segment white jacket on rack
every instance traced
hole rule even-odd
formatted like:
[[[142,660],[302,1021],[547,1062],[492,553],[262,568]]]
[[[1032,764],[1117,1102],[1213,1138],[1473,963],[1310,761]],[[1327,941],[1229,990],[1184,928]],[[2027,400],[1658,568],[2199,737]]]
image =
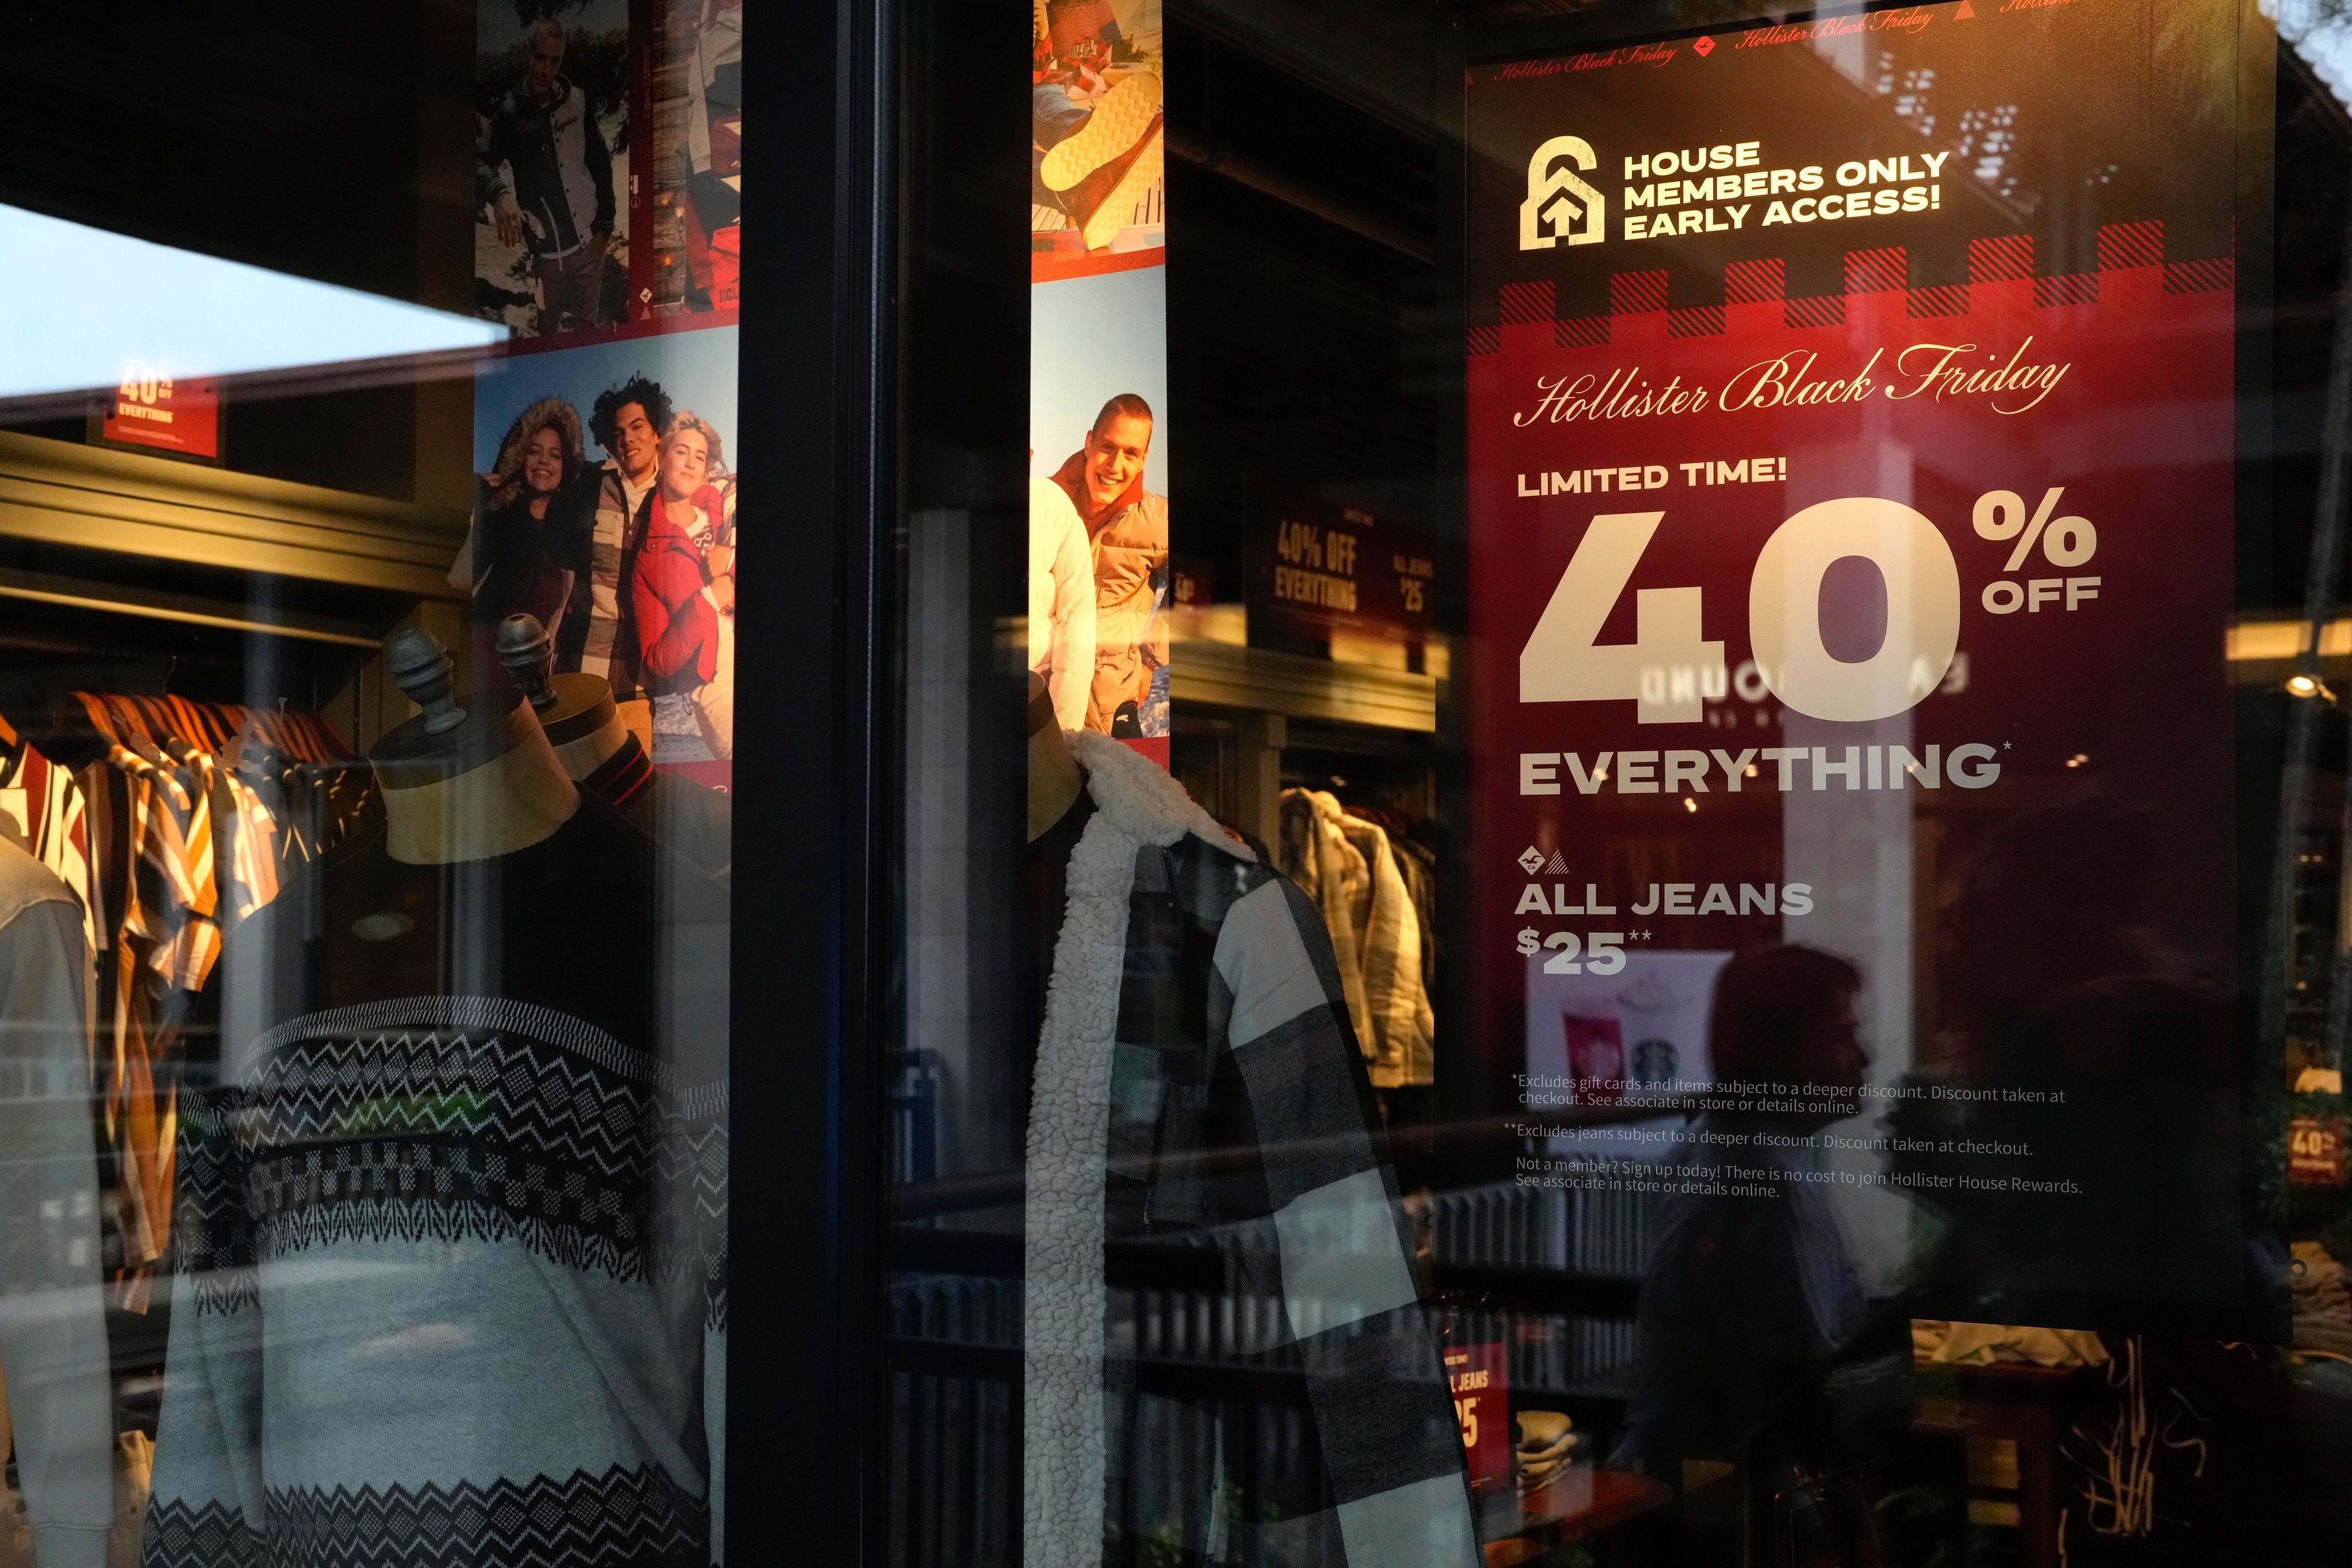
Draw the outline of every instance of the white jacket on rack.
[[[1425,1085],[1433,1082],[1433,1016],[1423,979],[1421,920],[1383,828],[1349,815],[1335,796],[1324,792],[1293,790],[1283,793],[1282,869],[1317,903],[1329,930],[1358,1038],[1367,1057],[1375,1089]]]

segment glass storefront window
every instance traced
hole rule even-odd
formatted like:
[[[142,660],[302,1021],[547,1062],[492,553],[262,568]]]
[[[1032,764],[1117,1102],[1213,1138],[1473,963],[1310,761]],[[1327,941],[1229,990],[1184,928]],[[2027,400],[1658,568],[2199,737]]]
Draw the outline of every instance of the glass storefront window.
[[[741,1557],[918,1568],[2325,1563],[2352,1559],[2352,1243],[2342,1076],[2351,1010],[2352,16],[2327,0],[916,0],[781,7],[747,56],[740,0],[436,0],[388,12],[24,17],[0,213],[0,1564],[683,1564]],[[763,229],[744,315],[743,108],[751,98]],[[743,468],[779,477],[777,520],[739,537]]]
[[[1011,259],[1011,112],[971,79],[1018,68],[1003,32],[921,5],[903,16],[898,507],[880,647],[890,777],[876,1122],[887,1142],[874,1553],[887,1563],[2330,1562],[2345,1555],[2344,1162],[2343,473],[2352,388],[2342,337],[2351,37],[2334,6],[2115,0],[1822,6],[1038,0],[1029,16],[1028,277]]]
[[[9,1450],[0,1559],[44,1564],[714,1563],[724,1555],[733,731],[742,26],[739,4],[563,0],[302,15],[256,11],[20,18],[26,134],[0,163],[0,227],[12,276],[0,384],[0,1350]]]

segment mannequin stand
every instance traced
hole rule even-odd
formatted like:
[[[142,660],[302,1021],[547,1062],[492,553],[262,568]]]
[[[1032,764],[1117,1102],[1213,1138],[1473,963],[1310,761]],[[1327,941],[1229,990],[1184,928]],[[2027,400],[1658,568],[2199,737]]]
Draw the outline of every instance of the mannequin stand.
[[[394,860],[412,865],[442,865],[498,858],[545,840],[575,814],[580,799],[527,700],[518,692],[477,694],[470,710],[459,708],[450,695],[450,658],[431,634],[413,629],[397,633],[386,645],[386,662],[401,689],[425,710],[386,734],[369,755],[381,788],[387,823],[387,851]]]

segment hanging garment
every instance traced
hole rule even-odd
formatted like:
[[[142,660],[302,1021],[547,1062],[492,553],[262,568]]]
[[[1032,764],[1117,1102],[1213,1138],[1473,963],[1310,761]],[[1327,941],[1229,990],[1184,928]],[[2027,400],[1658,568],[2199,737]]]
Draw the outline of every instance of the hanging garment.
[[[0,810],[13,825],[23,846],[74,893],[82,910],[84,942],[89,952],[97,951],[98,927],[90,904],[91,868],[84,795],[70,772],[53,764],[30,744],[20,744],[0,767]]]
[[[8,1151],[0,1178],[0,1358],[18,1479],[41,1568],[98,1568],[105,1563],[113,1507],[112,1390],[100,1280],[98,1204],[86,1057],[84,904],[64,882],[18,846],[0,841],[0,1147]]]
[[[128,779],[126,847],[135,855],[101,1003],[110,1026],[101,1049],[110,1058],[100,1086],[121,1185],[118,1205],[126,1274],[118,1300],[132,1310],[144,1308],[144,1271],[161,1258],[170,1245],[176,1132],[179,1039],[194,994],[203,989],[220,953],[210,795],[203,769],[193,770],[193,790],[175,770],[117,744],[106,761]]]
[[[151,1568],[349,1560],[348,1542],[405,1568],[698,1564],[720,1561],[725,1406],[729,942],[724,890],[584,795],[575,815],[545,841],[493,859],[444,866],[404,865],[373,836],[298,878],[239,931],[224,1003],[220,1078],[189,1098],[170,1337],[144,1556]]]
[[[1033,1568],[1097,1568],[1109,1536],[1148,1535],[1216,1560],[1470,1568],[1478,1562],[1461,1440],[1394,1182],[1372,1146],[1373,1107],[1319,918],[1307,900],[1213,823],[1166,773],[1119,742],[1083,731],[1071,739],[1095,813],[1076,837],[1034,1070],[1027,1136],[1024,1306],[1024,1561]],[[1272,1377],[1295,1378],[1305,1436],[1298,1468],[1276,1477],[1245,1468],[1246,1434],[1224,1441],[1223,1407],[1141,1387],[1139,1340],[1108,1331],[1107,1245],[1217,1259],[1231,1299],[1206,1303],[1204,1317],[1257,1326],[1234,1351]],[[1190,1452],[1211,1456],[1191,1489],[1131,1447],[1143,1432],[1190,1434]]]
[[[1431,847],[1412,838],[1391,832],[1391,840],[1419,921],[1424,992],[1434,994],[1438,945],[1436,853]]]
[[[1350,1008],[1376,1088],[1390,1089],[1433,1083],[1434,1020],[1423,978],[1421,920],[1383,828],[1350,815],[1328,793],[1294,790],[1282,795],[1285,869],[1314,899],[1330,930]]]
[[[49,708],[43,739],[87,764],[68,778],[31,749],[0,763],[0,777],[16,784],[17,813],[71,871],[78,845],[87,950],[93,955],[87,1072],[102,1115],[101,1198],[116,1305],[143,1311],[154,1266],[170,1247],[182,1037],[222,953],[222,932],[274,898],[284,869],[365,820],[373,797],[365,769],[325,761],[350,753],[330,727],[306,714],[191,702],[182,698],[68,692]],[[234,768],[215,759],[213,747],[235,757]],[[12,804],[0,783],[0,811]]]
[[[229,768],[220,768],[215,773],[214,818],[217,862],[221,868],[225,928],[232,929],[276,898],[281,885],[280,861],[284,851],[277,821],[258,791]],[[220,847],[224,835],[227,841],[225,853]]]
[[[1360,850],[1337,827],[1336,812],[1327,816],[1312,792],[1297,788],[1281,793],[1279,868],[1300,888],[1319,910],[1333,950],[1354,1034],[1359,1042],[1374,1042],[1371,1016],[1364,993],[1364,973],[1357,939],[1356,908],[1369,900],[1371,873]]]

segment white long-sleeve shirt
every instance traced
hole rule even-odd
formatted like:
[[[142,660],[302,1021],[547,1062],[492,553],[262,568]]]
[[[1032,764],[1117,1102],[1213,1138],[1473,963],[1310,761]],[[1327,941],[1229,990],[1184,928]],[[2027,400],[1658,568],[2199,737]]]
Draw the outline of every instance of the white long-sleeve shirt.
[[[1045,679],[1058,722],[1065,731],[1083,729],[1096,660],[1097,598],[1087,528],[1066,492],[1050,479],[1032,478],[1029,501],[1028,652],[1030,668]]]

